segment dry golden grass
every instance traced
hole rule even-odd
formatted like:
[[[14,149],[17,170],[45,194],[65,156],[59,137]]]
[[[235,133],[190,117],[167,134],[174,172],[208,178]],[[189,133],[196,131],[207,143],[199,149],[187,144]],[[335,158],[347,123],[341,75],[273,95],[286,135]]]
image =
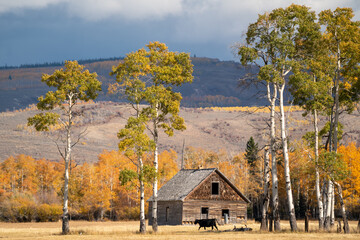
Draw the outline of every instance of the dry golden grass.
[[[71,234],[66,236],[60,235],[61,227],[61,222],[53,223],[0,223],[0,238],[11,239],[94,239],[98,240],[103,239],[150,239],[163,240],[167,239],[182,240],[191,239],[202,240],[208,239],[212,240],[219,239],[248,239],[252,240],[259,239],[273,240],[278,239],[286,239],[297,240],[314,239],[318,240],[327,239],[360,239],[360,234],[356,232],[357,222],[350,222],[352,233],[347,235],[337,233],[335,228],[331,233],[317,232],[317,222],[313,221],[310,226],[310,233],[303,232],[304,226],[303,220],[298,222],[299,232],[293,234],[289,230],[289,225],[287,221],[282,221],[282,227],[284,230],[280,233],[263,233],[259,231],[259,224],[251,222],[247,225],[255,230],[251,232],[224,232],[232,229],[234,225],[229,225],[219,226],[219,231],[203,230],[197,230],[197,226],[192,225],[184,226],[159,226],[159,232],[155,234],[151,232],[151,227],[147,226],[148,233],[143,235],[137,233],[139,225],[138,222],[96,222],[72,221],[70,224]]]
[[[245,112],[256,113],[254,112],[261,113],[270,113],[270,108],[266,107],[207,107],[209,108],[204,108],[205,110],[208,109],[215,111],[219,111],[238,112]],[[284,106],[284,110],[285,112],[304,111],[304,109],[299,106]],[[278,105],[275,109],[276,112],[280,112],[280,108]]]

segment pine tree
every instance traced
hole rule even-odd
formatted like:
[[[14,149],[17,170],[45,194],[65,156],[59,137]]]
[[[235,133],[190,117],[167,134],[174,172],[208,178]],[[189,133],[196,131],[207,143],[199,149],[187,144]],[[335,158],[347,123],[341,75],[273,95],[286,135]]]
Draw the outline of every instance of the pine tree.
[[[259,152],[258,143],[255,143],[255,142],[252,136],[251,136],[246,145],[245,153],[245,157],[250,168],[250,173],[253,174],[254,174],[258,158],[259,158],[258,155]]]

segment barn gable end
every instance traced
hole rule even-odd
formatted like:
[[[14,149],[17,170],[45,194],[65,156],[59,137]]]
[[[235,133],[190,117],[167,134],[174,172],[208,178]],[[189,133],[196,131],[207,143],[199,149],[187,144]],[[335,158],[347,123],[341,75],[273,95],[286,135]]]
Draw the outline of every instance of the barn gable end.
[[[229,182],[224,179],[223,176],[218,173],[218,171],[214,171],[214,172],[201,182],[201,184],[196,187],[184,200],[219,200],[234,201],[238,201],[245,202],[244,196],[241,196],[234,188],[234,186],[230,185]],[[218,194],[212,192],[214,186],[218,188]]]

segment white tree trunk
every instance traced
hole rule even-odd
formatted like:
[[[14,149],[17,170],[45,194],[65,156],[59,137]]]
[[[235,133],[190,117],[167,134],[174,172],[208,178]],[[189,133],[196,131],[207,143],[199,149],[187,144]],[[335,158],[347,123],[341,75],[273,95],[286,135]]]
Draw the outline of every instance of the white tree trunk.
[[[138,157],[139,167],[140,170],[139,178],[140,190],[140,233],[144,233],[146,232],[146,228],[145,211],[145,204],[144,187],[144,182],[142,177],[141,178],[140,176],[142,176],[143,169],[143,162],[141,157]]]
[[[315,140],[315,177],[316,177],[315,181],[316,195],[318,204],[319,224],[319,229],[323,229],[324,227],[324,222],[323,203],[320,187],[320,176],[318,167],[319,153],[319,137],[318,120],[317,111],[315,108],[314,113],[314,120]]]
[[[335,210],[334,212],[335,204],[335,186],[333,183],[333,187],[331,197],[331,213],[330,222],[331,226],[334,226],[335,222]]]
[[[64,183],[64,193],[63,206],[62,227],[62,234],[67,234],[70,232],[69,225],[69,220],[68,203],[69,181],[69,164],[71,160],[71,137],[72,115],[72,106],[73,104],[72,99],[72,95],[69,96],[69,106],[67,115],[68,117],[68,121],[66,127],[67,136],[66,137],[66,144],[65,157],[64,161],[65,161]]]
[[[335,182],[333,183],[337,186],[339,198],[340,199],[341,211],[342,216],[344,225],[344,232],[346,233],[350,233],[350,230],[348,222],[346,213],[345,204],[343,200],[342,189],[341,185],[339,183]]]
[[[338,133],[339,113],[339,87],[340,79],[341,59],[340,44],[338,41],[337,46],[337,65],[335,79],[335,87],[334,85],[335,91],[335,97],[334,122],[334,126],[333,141],[333,145],[332,152],[333,150],[336,154],[337,152],[338,138],[337,139]],[[335,188],[333,185],[332,192],[331,212],[330,221],[331,225],[334,225],[335,221],[334,211],[335,199]]]
[[[270,159],[269,155],[270,153],[268,148],[265,148],[264,157],[264,192],[262,206],[262,213],[261,211],[262,217],[261,225],[260,229],[263,231],[266,231],[267,229],[267,216],[269,204],[269,198],[270,178],[270,169],[269,162],[270,164]]]
[[[277,165],[276,158],[276,135],[275,108],[277,96],[277,85],[273,83],[273,93],[271,94],[270,84],[268,82],[267,84],[267,93],[268,99],[270,103],[270,123],[270,139],[271,161],[272,184],[272,209],[274,224],[274,231],[281,231],[280,220],[279,208],[278,189]]]
[[[334,85],[334,108],[331,113],[330,119],[330,123],[329,142],[328,140],[329,146],[329,152],[337,152],[337,143],[339,112],[339,94],[340,66],[341,68],[340,61],[340,52],[338,44],[337,61],[337,66],[335,74]],[[333,184],[329,178],[328,182],[328,186],[326,195],[326,212],[324,224],[325,230],[330,231],[331,226],[334,222],[333,217],[334,202],[333,204],[334,192],[334,188]],[[334,122],[332,117],[334,114]]]
[[[153,161],[155,171],[155,175],[153,185],[153,197],[154,199],[152,207],[152,228],[154,232],[157,232],[158,230],[157,206],[158,188],[158,181],[157,177],[158,169],[158,134],[157,123],[158,111],[158,107],[156,104],[156,120],[155,118],[153,125],[154,123],[153,136],[155,145],[154,156],[154,163]]]
[[[143,163],[142,156],[137,156],[138,160],[138,172],[139,182],[139,186],[140,194],[139,192],[140,198],[140,227],[139,231],[143,234],[146,233],[146,228],[145,209],[145,191],[143,173]],[[136,110],[136,117],[138,118],[140,117],[140,113],[141,111],[139,103],[137,103],[135,108]]]
[[[286,120],[284,111],[283,100],[283,95],[285,87],[285,79],[284,82],[279,89],[280,105],[280,111],[281,119],[280,117],[281,125],[281,136],[283,148],[284,165],[285,173],[285,180],[288,203],[291,231],[297,231],[297,226],[293,198],[291,186],[291,179],[290,174],[289,159],[287,142],[286,127]]]
[[[338,132],[339,112],[339,91],[340,75],[341,63],[341,59],[340,44],[338,41],[337,48],[337,66],[336,71],[334,89],[335,87],[335,107],[334,112],[335,116],[334,122],[334,126],[333,143],[334,141],[333,147],[333,151],[336,152],[337,152],[337,138]]]
[[[327,210],[327,185],[328,181],[324,180],[323,183],[322,188],[322,192],[323,206],[324,209],[323,212],[324,228],[325,226],[325,221]]]
[[[331,215],[332,207],[331,209],[332,201],[332,195],[331,197],[333,190],[333,185],[331,181],[329,179],[327,182],[326,200],[326,211],[325,216],[324,227],[326,231],[330,231],[331,223]]]

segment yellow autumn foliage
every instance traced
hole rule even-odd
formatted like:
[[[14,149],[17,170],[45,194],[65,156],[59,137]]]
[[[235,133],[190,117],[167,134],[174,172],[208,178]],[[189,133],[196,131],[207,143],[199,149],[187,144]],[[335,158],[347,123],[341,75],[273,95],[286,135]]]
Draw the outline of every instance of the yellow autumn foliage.
[[[44,159],[36,160],[29,156],[23,155],[7,158],[0,165],[0,220],[23,221],[57,221],[62,213],[61,200],[63,193],[63,180],[64,162],[54,162]],[[119,179],[119,172],[124,169],[131,169],[136,171],[136,167],[119,151],[103,151],[98,157],[98,161],[92,164],[88,163],[80,164],[72,161],[70,165],[69,200],[69,210],[73,219],[81,218],[89,220],[106,218],[111,219],[136,219],[139,204],[137,188],[129,188],[120,184]],[[160,153],[159,158],[159,181],[162,186],[177,173],[178,167],[176,163],[177,155],[175,151],[171,150]],[[146,199],[152,195],[152,189],[149,183],[144,191]],[[152,155],[144,156],[144,161],[151,165]],[[24,218],[18,218],[23,214]]]
[[[351,205],[358,206],[360,203],[360,148],[357,148],[355,142],[351,142],[348,146],[340,145],[337,151],[343,155],[343,159],[346,163],[349,170],[349,177],[343,181],[343,193],[346,204]]]

